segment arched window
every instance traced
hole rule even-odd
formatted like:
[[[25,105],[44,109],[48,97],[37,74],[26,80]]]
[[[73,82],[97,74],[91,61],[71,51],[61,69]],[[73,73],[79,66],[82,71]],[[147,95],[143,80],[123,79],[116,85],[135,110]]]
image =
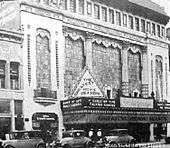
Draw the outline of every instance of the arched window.
[[[36,67],[37,83],[37,88],[46,88],[51,89],[51,67],[50,56],[51,58],[50,51],[49,43],[50,39],[49,40],[50,36],[48,31],[43,29],[38,29],[38,34],[36,38],[36,57],[37,63]]]
[[[156,77],[155,79],[156,89],[156,98],[157,100],[161,100],[163,97],[163,60],[161,56],[157,55],[156,57],[155,66],[156,70],[155,68]]]

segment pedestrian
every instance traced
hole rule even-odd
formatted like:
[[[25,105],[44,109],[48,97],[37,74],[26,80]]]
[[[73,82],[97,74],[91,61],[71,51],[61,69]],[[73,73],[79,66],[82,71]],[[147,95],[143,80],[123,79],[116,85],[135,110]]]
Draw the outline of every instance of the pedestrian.
[[[91,128],[88,134],[89,138],[93,141],[94,140],[93,136],[94,138],[94,132],[92,128]]]
[[[98,129],[97,134],[97,140],[100,140],[102,136],[102,134],[101,129]]]

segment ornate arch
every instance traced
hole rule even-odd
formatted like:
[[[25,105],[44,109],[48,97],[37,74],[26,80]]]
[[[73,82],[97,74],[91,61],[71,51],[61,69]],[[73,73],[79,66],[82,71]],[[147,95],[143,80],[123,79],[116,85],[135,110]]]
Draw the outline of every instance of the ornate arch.
[[[37,88],[42,88],[51,89],[51,62],[50,43],[51,37],[49,31],[41,28],[39,28],[37,29],[36,44],[36,72]]]

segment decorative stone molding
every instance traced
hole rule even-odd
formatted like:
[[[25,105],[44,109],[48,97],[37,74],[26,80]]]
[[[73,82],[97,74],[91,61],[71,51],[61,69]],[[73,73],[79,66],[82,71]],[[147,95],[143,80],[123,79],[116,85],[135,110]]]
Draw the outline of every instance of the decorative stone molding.
[[[37,29],[37,34],[41,36],[42,38],[47,37],[49,40],[50,38],[50,32],[48,30],[40,28]]]
[[[4,30],[0,29],[0,40],[4,40],[7,41],[21,44],[23,40],[23,34],[19,32],[10,31],[8,30]]]
[[[85,35],[80,31],[73,29],[71,29],[67,27],[63,27],[63,33],[65,37],[69,37],[67,36],[72,37],[70,38],[74,40],[74,41],[79,39],[83,39],[81,40],[85,41],[85,36],[84,38]]]
[[[96,35],[95,35],[92,42],[96,42],[97,44],[101,44],[105,46],[106,48],[110,46],[113,46],[111,47],[122,49],[122,45],[114,40],[112,39],[108,39],[110,38],[103,37]]]

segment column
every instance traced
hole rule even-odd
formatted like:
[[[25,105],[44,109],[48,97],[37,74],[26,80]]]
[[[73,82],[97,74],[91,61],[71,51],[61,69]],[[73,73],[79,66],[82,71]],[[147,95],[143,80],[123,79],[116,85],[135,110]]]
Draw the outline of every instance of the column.
[[[150,125],[150,139],[148,140],[153,141],[154,141],[154,124],[152,122]]]
[[[5,87],[6,89],[10,89],[10,62],[8,60],[6,63],[5,76],[6,74],[5,79]]]
[[[23,65],[20,64],[19,67],[19,89],[21,89],[22,91],[23,87]]]
[[[129,44],[126,42],[124,42],[123,46],[121,59],[122,67],[122,94],[125,96],[129,96],[129,91],[128,93],[129,88],[128,79],[128,50]]]
[[[94,35],[92,33],[86,32],[85,48],[86,62],[86,66],[88,66],[88,67],[92,72],[92,39]]]
[[[167,123],[167,137],[170,136],[170,123]]]
[[[147,47],[144,47],[142,51],[142,59],[141,63],[142,67],[141,66],[142,70],[142,95],[144,98],[148,98],[148,60],[147,51]]]
[[[11,114],[11,130],[14,131],[15,129],[15,113],[14,108],[15,110],[14,104],[14,100],[11,100],[10,104]]]

